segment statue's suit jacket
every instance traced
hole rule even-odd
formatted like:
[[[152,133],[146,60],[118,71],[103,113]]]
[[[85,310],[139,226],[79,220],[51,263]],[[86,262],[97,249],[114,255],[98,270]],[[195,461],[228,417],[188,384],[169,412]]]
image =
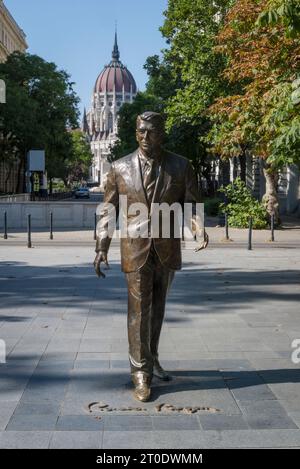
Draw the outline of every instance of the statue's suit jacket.
[[[127,196],[128,207],[134,203],[143,203],[149,206],[143,183],[139,158],[139,150],[114,162],[108,175],[107,180],[103,206],[100,215],[97,232],[96,252],[102,251],[107,252],[112,238],[108,234],[108,223],[111,212],[106,204],[112,204],[115,208],[117,216],[118,215],[120,195]],[[170,205],[176,202],[183,203],[201,202],[196,177],[189,160],[172,152],[164,151],[162,156],[159,174],[157,178],[156,185],[152,202],[161,204],[166,203]],[[152,237],[128,237],[121,239],[121,256],[122,270],[127,273],[139,270],[146,262],[151,247]],[[163,265],[172,270],[181,270],[181,238],[172,237],[170,238],[153,238],[154,247]],[[138,217],[134,214],[126,214],[128,225],[133,226]]]

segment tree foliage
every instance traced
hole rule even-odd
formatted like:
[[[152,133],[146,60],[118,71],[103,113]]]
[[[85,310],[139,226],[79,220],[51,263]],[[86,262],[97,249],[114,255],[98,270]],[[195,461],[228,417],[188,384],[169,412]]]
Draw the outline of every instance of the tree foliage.
[[[136,135],[136,120],[139,114],[150,110],[158,112],[162,112],[163,108],[159,98],[150,94],[139,92],[136,97],[133,103],[124,103],[121,108],[119,113],[118,130],[118,139],[116,144],[111,148],[110,161],[113,161],[132,152],[137,148]]]
[[[169,127],[175,124],[187,123],[198,124],[205,114],[208,107],[216,97],[227,92],[227,83],[221,73],[226,64],[226,59],[215,51],[216,37],[223,23],[226,13],[233,2],[229,0],[217,0],[213,2],[209,0],[170,0],[165,14],[166,20],[161,30],[169,45],[169,49],[165,51],[164,57],[172,66],[172,72],[177,78],[178,86],[173,96],[168,100],[166,109]]]
[[[49,63],[35,55],[15,53],[8,57],[7,61],[0,65],[0,78],[6,82],[7,103],[0,108],[0,159],[7,161],[18,159],[24,165],[26,152],[31,149],[46,149],[46,165],[49,177],[61,177],[65,172],[64,161],[72,156],[72,146],[71,137],[68,128],[77,128],[78,114],[78,99],[73,89],[73,85],[68,74],[64,71],[58,69],[54,63]]]
[[[266,26],[268,25],[273,26],[278,24],[282,24],[285,28],[285,32],[288,37],[295,37],[299,34],[300,30],[300,4],[298,0],[270,0],[267,5],[267,7],[259,16],[256,24],[259,26]]]
[[[66,174],[65,179],[68,186],[81,182],[88,179],[89,173],[89,169],[92,163],[93,156],[91,150],[90,145],[86,138],[86,137],[80,129],[76,129],[71,132],[72,147],[71,158],[66,160],[65,164]]]
[[[228,66],[224,72],[224,76],[233,84],[239,82],[242,86],[242,92],[218,98],[216,102],[211,108],[211,113],[215,121],[215,125],[210,135],[214,144],[214,151],[223,156],[236,156],[240,154],[242,144],[250,147],[254,155],[264,158],[269,166],[274,169],[279,168],[287,164],[299,162],[300,128],[299,101],[300,96],[298,75],[300,71],[300,42],[299,37],[295,38],[288,37],[285,33],[285,27],[280,23],[257,27],[257,22],[270,3],[265,0],[238,0],[227,16],[226,24],[218,36],[219,45],[217,50],[225,54],[229,58]]]

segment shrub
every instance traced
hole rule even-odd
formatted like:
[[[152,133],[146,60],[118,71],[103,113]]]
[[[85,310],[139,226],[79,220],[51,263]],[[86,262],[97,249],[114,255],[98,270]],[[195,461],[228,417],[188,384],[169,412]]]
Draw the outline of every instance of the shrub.
[[[252,196],[251,191],[247,188],[245,183],[238,177],[234,182],[225,187],[221,187],[218,191],[223,192],[227,200],[227,203],[220,203],[220,210],[228,215],[228,222],[229,226],[239,228],[245,228],[249,226],[249,220],[251,216],[253,220],[253,228],[258,229],[263,229],[267,227],[268,221],[268,214],[262,203],[257,200]]]
[[[60,180],[54,180],[52,188],[53,188],[53,192],[58,193],[68,192],[69,189],[65,186],[64,182]]]

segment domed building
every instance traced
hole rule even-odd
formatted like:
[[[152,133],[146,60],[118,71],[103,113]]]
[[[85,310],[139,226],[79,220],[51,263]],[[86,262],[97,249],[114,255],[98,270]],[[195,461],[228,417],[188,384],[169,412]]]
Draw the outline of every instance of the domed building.
[[[92,152],[94,157],[90,177],[91,181],[99,183],[100,187],[104,188],[106,177],[110,167],[108,160],[110,152],[110,147],[115,143],[118,127],[118,112],[123,103],[132,103],[137,93],[137,87],[133,76],[127,68],[121,63],[116,32],[111,62],[107,64],[97,78],[94,88],[92,98],[92,106],[89,112],[84,111],[83,124],[83,130],[86,134],[90,142]]]

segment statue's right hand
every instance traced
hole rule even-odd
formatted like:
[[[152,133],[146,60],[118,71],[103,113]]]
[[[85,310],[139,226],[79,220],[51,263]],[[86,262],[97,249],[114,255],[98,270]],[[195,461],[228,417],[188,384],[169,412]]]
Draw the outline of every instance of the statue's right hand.
[[[95,271],[98,277],[101,278],[101,277],[105,278],[106,276],[101,270],[101,262],[105,263],[107,267],[108,270],[109,268],[109,266],[107,257],[107,253],[103,251],[99,251],[101,252],[98,252],[94,261],[94,265]]]

